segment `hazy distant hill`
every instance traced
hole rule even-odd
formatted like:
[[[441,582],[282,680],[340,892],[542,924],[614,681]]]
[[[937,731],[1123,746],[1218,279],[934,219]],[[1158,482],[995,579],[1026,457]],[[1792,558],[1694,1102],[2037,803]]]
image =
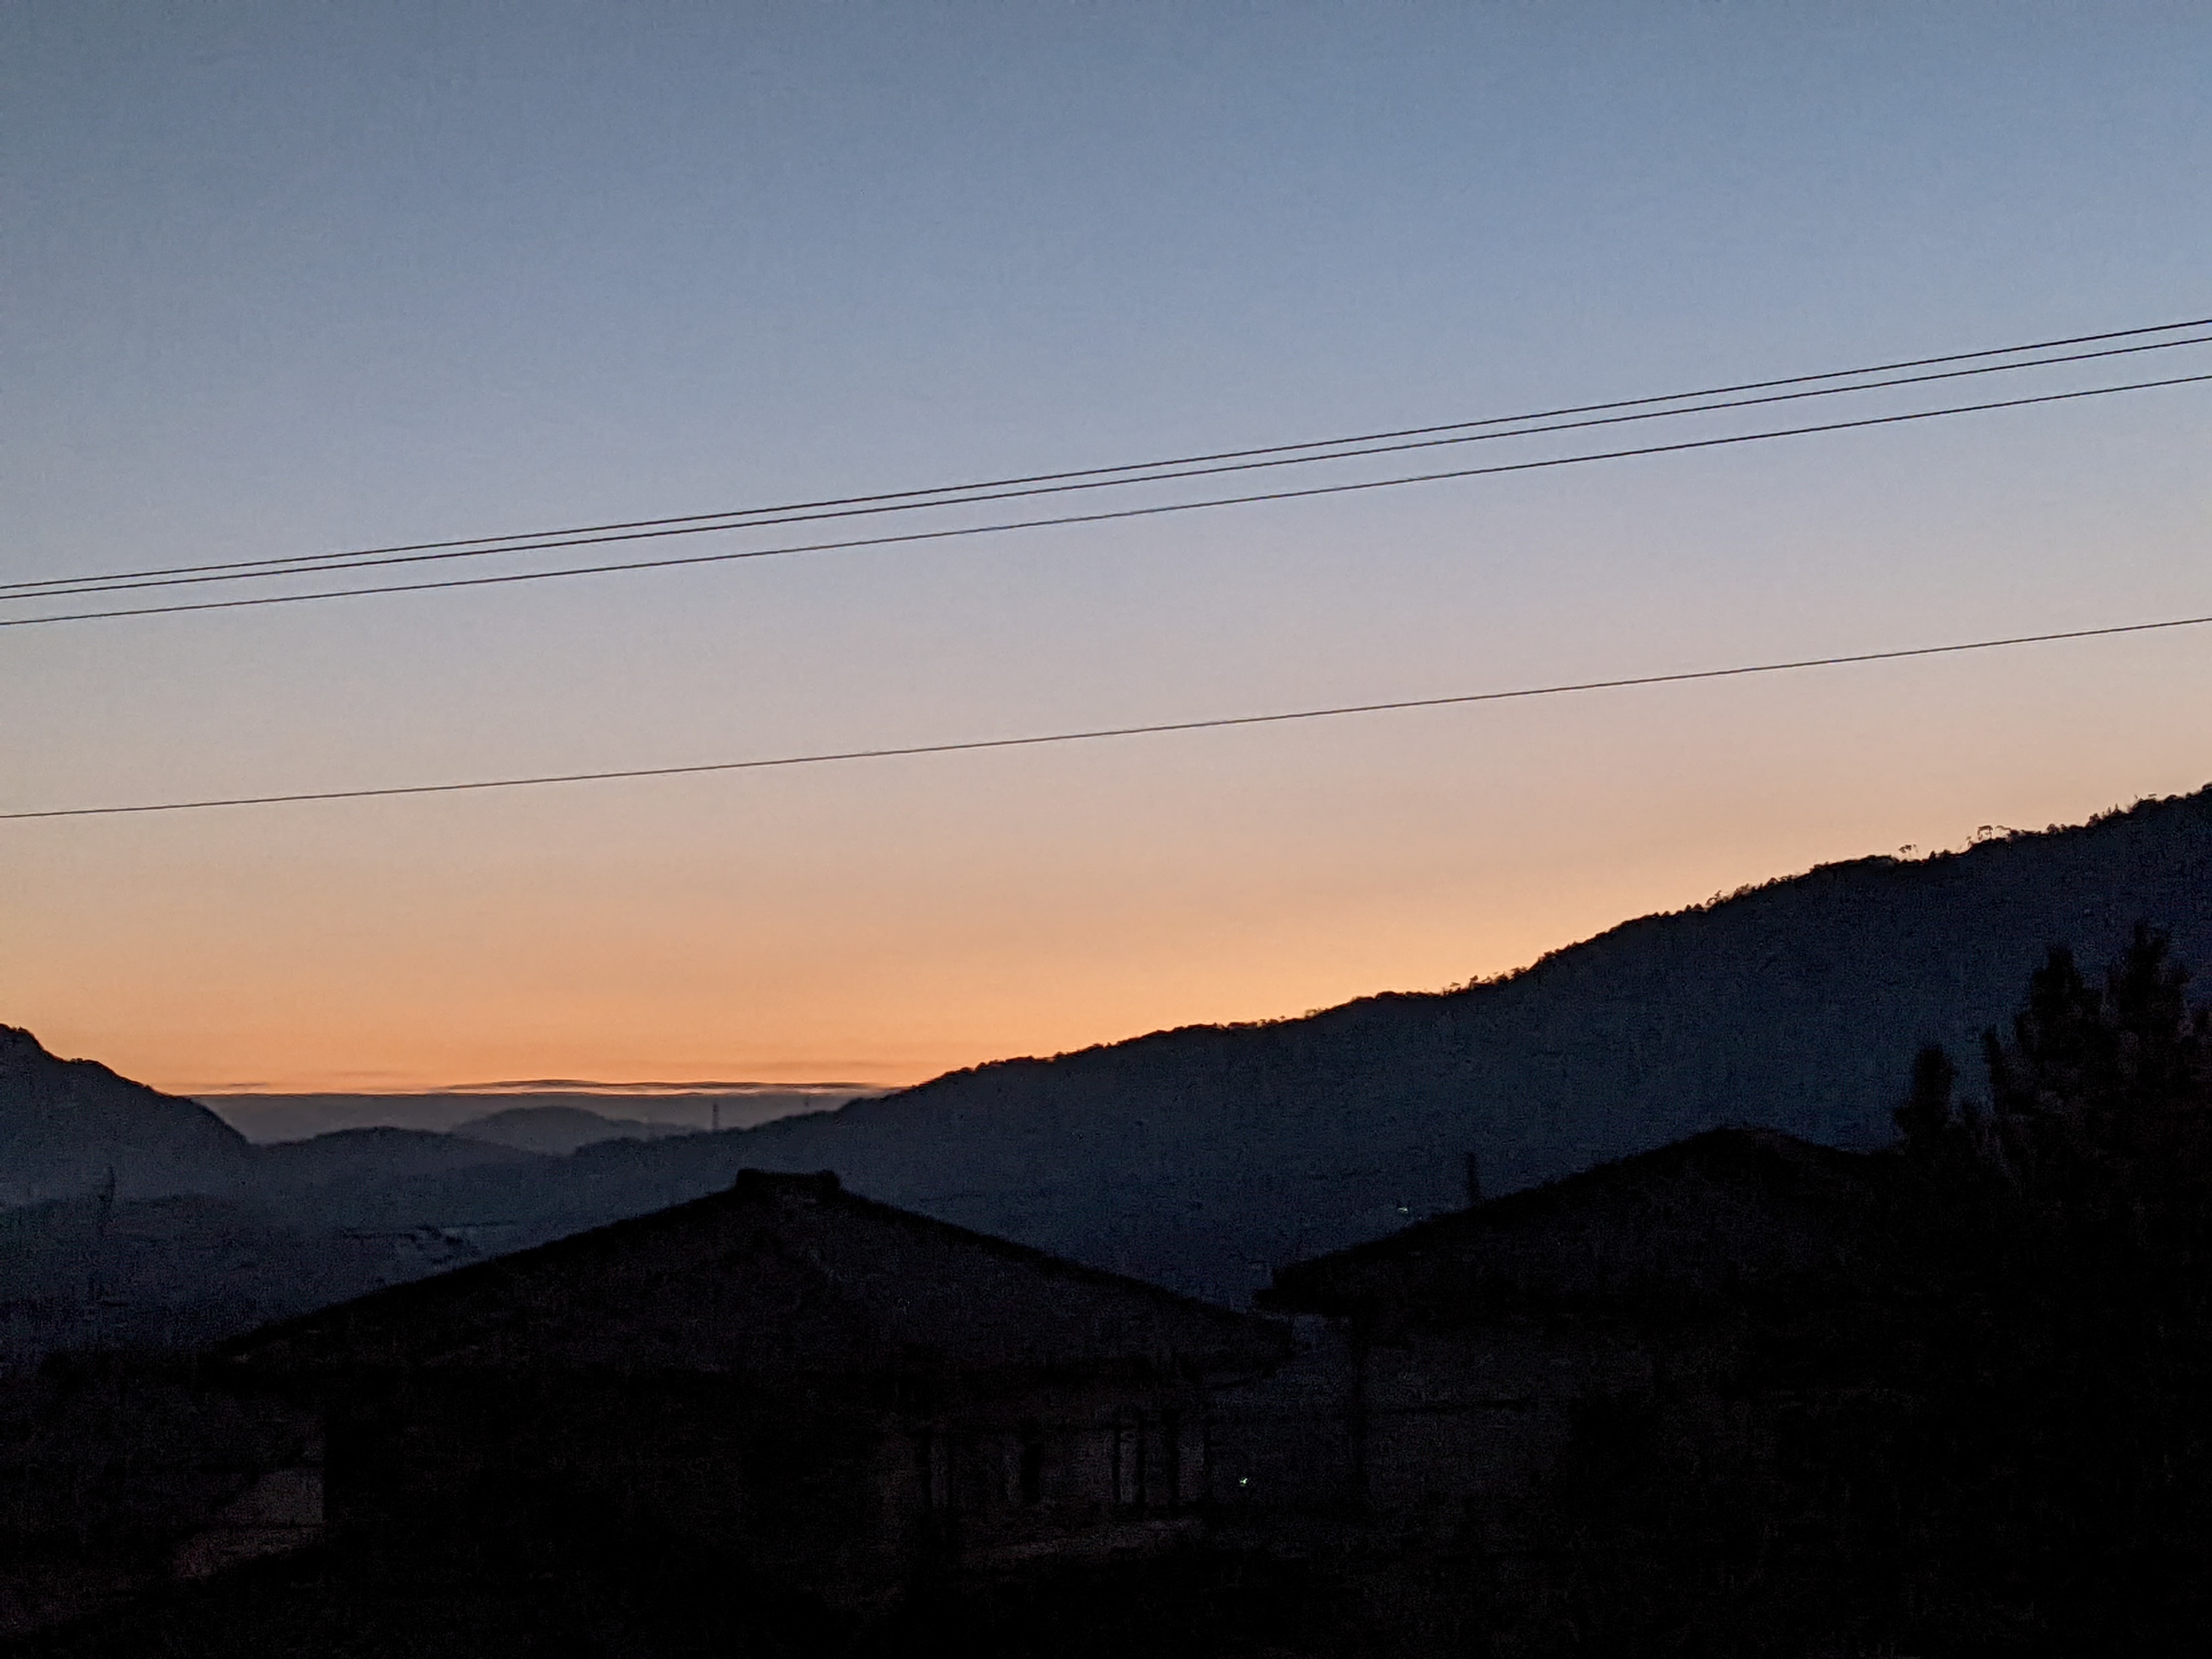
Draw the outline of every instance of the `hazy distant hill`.
[[[544,1154],[566,1154],[597,1142],[617,1139],[647,1139],[698,1133],[695,1129],[629,1118],[615,1119],[580,1107],[564,1105],[515,1106],[454,1125],[451,1136]]]
[[[0,1024],[0,1206],[27,1204],[102,1188],[112,1173],[115,1194],[125,1199],[184,1191],[227,1191],[247,1171],[253,1154],[246,1139],[203,1106],[130,1081],[91,1060],[62,1060],[48,1053],[28,1031]]]
[[[506,1111],[538,1107],[577,1109],[651,1125],[660,1130],[750,1127],[788,1115],[834,1109],[854,1098],[878,1096],[887,1091],[856,1084],[832,1083],[630,1085],[566,1082],[558,1084],[492,1085],[467,1090],[405,1094],[206,1094],[199,1100],[250,1140],[260,1144],[299,1140],[348,1129],[382,1126],[448,1133],[465,1122]]]

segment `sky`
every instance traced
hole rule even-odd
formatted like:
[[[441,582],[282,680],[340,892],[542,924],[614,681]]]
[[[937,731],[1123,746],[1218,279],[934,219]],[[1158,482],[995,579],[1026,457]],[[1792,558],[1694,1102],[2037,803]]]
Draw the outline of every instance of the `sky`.
[[[310,552],[872,492],[1491,416],[2212,315],[2210,10],[2194,5],[1287,5],[126,4],[16,0],[0,16],[0,580]],[[1983,824],[2035,828],[2211,781],[2212,629],[1968,656],[1091,744],[459,795],[0,823],[0,1019],[169,1090],[379,1090],[526,1078],[917,1080],[947,1068],[1502,973],[1622,920],[1841,857],[1960,845]],[[1918,423],[1300,501],[805,556],[339,602],[0,630],[0,811],[463,780],[945,741],[1613,678],[2212,612],[2212,386],[2186,386]],[[2212,371],[2211,349],[2158,355],[2158,374]]]

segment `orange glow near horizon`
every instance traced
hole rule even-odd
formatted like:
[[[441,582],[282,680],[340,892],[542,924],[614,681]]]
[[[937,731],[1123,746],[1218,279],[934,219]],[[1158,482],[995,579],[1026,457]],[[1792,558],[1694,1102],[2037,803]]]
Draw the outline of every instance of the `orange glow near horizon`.
[[[2045,696],[2092,728],[2130,701],[2127,675],[2106,682],[2111,708],[2025,675],[1995,687],[1954,665],[1755,701],[1700,690],[1664,709],[1583,703],[1488,723],[1378,722],[1272,743],[1109,746],[951,779],[917,766],[752,784],[550,792],[510,799],[43,830],[14,838],[46,876],[21,902],[0,1013],[64,1054],[89,1056],[171,1092],[398,1092],[521,1078],[905,1084],[999,1057],[1068,1051],[1178,1024],[1284,1018],[1383,989],[1432,989],[1512,969],[1621,921],[1840,858],[1960,845],[1978,823],[2075,822],[2113,803],[2199,787],[2181,712],[2060,767],[2034,750],[2035,725],[1995,721],[2010,697]]]
[[[0,1020],[173,1092],[380,1092],[538,1077],[906,1084],[999,1058],[1066,1052],[1189,1023],[1255,1021],[1506,972],[1625,921],[1838,859],[1960,845],[1985,823],[2036,828],[2205,783],[2212,628],[1559,696],[1560,688],[2178,620],[2212,612],[2212,343],[2197,338],[2212,247],[2203,82],[2212,8],[1914,8],[1906,22],[1860,8],[790,7],[15,7],[0,15],[6,304],[0,307]],[[1047,735],[1453,697],[1469,706],[1042,746]],[[443,793],[238,810],[107,813],[190,801],[417,787]],[[720,774],[474,793],[498,780],[710,766]],[[1006,740],[1003,750],[765,769],[756,763]],[[1145,461],[1238,456],[1230,471]]]

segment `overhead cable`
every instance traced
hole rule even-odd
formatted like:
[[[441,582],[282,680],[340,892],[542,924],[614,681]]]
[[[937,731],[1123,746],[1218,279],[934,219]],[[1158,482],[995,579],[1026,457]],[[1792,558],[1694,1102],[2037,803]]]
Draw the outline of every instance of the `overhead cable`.
[[[1725,447],[1785,438],[1909,423],[1959,415],[2060,403],[2212,381],[2210,373],[2129,383],[1614,450],[1182,501],[828,541],[365,586],[0,618],[0,629],[270,606],[408,592],[442,591],[919,543],[1146,518],[1203,509],[1333,496],[1422,483],[1540,471],[1599,462]],[[687,533],[678,529],[574,539],[556,545],[586,545],[600,540],[630,541]]]
[[[0,581],[0,599],[59,597],[112,587],[168,585],[167,579],[223,580],[317,573],[424,557],[475,557],[641,537],[624,533],[696,534],[819,519],[914,510],[1018,496],[1160,482],[1261,467],[1302,465],[1419,448],[1688,414],[2033,368],[2208,343],[2212,337],[2171,340],[1873,382],[1865,376],[2206,327],[2212,317],[1746,383],[1500,416],[1130,464],[1000,478],[968,483],[551,530],[111,573]],[[1859,383],[1680,409],[1656,406],[1846,379]]]
[[[828,751],[709,763],[419,784],[109,805],[0,811],[0,821],[94,817],[482,792],[571,784],[652,779],[1066,744],[1109,739],[1245,727],[1765,675],[1814,669],[1953,655],[2032,645],[2118,636],[2212,625],[2212,614],[1927,646],[1461,694],[1004,737]]]

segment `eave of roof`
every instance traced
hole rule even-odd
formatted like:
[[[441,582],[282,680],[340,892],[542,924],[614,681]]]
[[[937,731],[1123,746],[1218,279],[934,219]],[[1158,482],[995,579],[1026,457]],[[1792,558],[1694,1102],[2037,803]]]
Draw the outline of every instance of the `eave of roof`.
[[[1255,1294],[1255,1306],[1275,1313],[1344,1315],[1368,1298],[1346,1293],[1346,1281],[1374,1270],[1450,1253],[1455,1242],[1567,1215],[1578,1205],[1601,1200],[1616,1189],[1653,1176],[1701,1170],[1750,1176],[1786,1172],[1844,1187],[1865,1185],[1875,1167],[1870,1155],[1843,1152],[1765,1127],[1723,1127],[1598,1165],[1560,1179],[1413,1224],[1389,1236],[1277,1269],[1272,1285]]]
[[[346,1303],[280,1321],[217,1346],[214,1357],[247,1370],[295,1343],[345,1346],[361,1334],[367,1341],[395,1325],[424,1325],[443,1308],[482,1291],[520,1285],[562,1271],[587,1271],[594,1260],[621,1254],[663,1235],[680,1238],[686,1229],[702,1220],[717,1219],[734,1206],[771,1205],[783,1200],[805,1200],[1013,1263],[1042,1276],[1131,1297],[1218,1331],[1224,1350],[1289,1349],[1289,1339],[1275,1322],[1185,1296],[1161,1286],[1068,1261],[1043,1251],[845,1191],[835,1174],[788,1175],[747,1170],[726,1190],[642,1216],[629,1218],[515,1253],[375,1291]],[[1126,1362],[1121,1358],[1086,1362],[1085,1369],[1097,1373]]]

